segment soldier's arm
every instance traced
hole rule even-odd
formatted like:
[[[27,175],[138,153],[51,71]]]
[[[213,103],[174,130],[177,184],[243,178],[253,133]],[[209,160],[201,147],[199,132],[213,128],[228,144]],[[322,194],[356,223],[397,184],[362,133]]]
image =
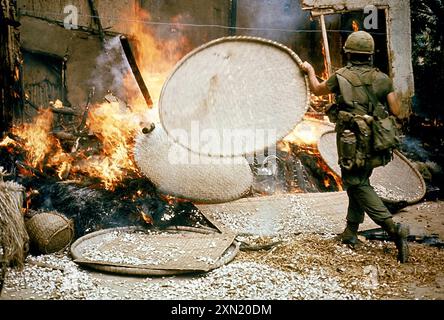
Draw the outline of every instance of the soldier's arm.
[[[395,92],[392,92],[387,95],[387,101],[391,112],[394,116],[399,117],[401,113],[401,107],[400,102]]]
[[[328,87],[327,85],[327,81],[319,82],[316,76],[315,71],[311,64],[307,62],[302,63],[302,68],[307,74],[309,79],[309,83],[310,89],[314,94],[318,96],[327,95],[331,93],[332,93]]]

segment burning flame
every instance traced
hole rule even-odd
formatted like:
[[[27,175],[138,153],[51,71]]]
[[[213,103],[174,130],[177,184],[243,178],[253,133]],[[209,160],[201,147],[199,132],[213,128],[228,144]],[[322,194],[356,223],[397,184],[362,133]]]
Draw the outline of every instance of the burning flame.
[[[322,133],[321,129],[318,125],[314,123],[309,125],[303,122],[296,127],[289,135],[282,140],[292,144],[303,145],[315,145]]]
[[[331,179],[333,179],[339,190],[342,191],[342,179],[334,173],[328,166],[322,158],[317,147],[317,143],[324,131],[321,126],[321,125],[315,122],[302,122],[286,137],[279,143],[278,148],[282,151],[289,153],[292,151],[292,146],[296,145],[307,153],[315,156],[317,160],[317,166],[323,170],[326,174],[323,182],[325,187],[328,188],[331,186]]]
[[[53,114],[50,109],[45,109],[40,111],[32,123],[23,124],[22,126],[13,128],[12,133],[24,141],[24,147],[27,152],[27,164],[41,171],[43,170],[43,166],[47,164],[50,166],[57,160],[53,156],[59,157],[61,153],[61,147],[59,141],[50,134],[52,128],[53,118]]]
[[[0,142],[0,147],[5,147],[12,146],[16,145],[16,142],[12,139],[7,136],[4,140]]]
[[[190,42],[181,32],[181,27],[177,24],[184,18],[180,15],[172,18],[173,27],[171,27],[168,39],[159,40],[154,31],[142,23],[134,23],[126,24],[121,27],[128,31],[129,37],[132,41],[136,56],[137,63],[141,71],[143,77],[146,83],[155,106],[156,107],[165,80],[175,64],[188,52],[192,49]],[[138,110],[142,110],[146,111],[146,102],[140,94],[136,94],[129,97],[129,103]],[[129,91],[139,90],[130,71],[125,78],[125,88]],[[145,20],[149,21],[151,19],[150,14],[136,5],[135,10],[137,16],[137,20]]]
[[[91,107],[86,123],[90,136],[94,135],[100,142],[100,147],[95,150],[91,146],[84,150],[76,148],[71,152],[63,149],[61,142],[51,132],[53,128],[53,112],[50,108],[41,110],[32,123],[25,124],[15,127],[12,132],[20,141],[8,137],[2,141],[1,145],[13,146],[20,145],[26,153],[26,165],[42,172],[46,168],[52,168],[57,177],[62,180],[74,175],[98,178],[106,189],[113,190],[129,173],[138,174],[132,154],[136,134],[143,128],[146,123],[158,121],[153,115],[158,115],[154,110],[148,110],[147,106],[134,79],[132,72],[129,69],[124,81],[128,97],[128,106],[123,106],[115,102],[98,104]],[[138,64],[156,107],[163,83],[176,62],[191,49],[188,40],[182,35],[178,26],[174,26],[170,39],[162,40],[145,24],[139,22],[150,18],[148,13],[138,7],[134,9],[138,17],[132,22],[126,23],[124,27],[133,43]],[[56,101],[52,106],[56,109],[64,108],[60,101]],[[177,16],[173,19],[173,23],[180,21],[181,17]],[[75,144],[79,147],[80,135]],[[28,174],[32,174],[30,170],[22,170]]]
[[[352,28],[354,32],[360,31],[359,30],[359,23],[357,21],[353,20],[352,23]]]

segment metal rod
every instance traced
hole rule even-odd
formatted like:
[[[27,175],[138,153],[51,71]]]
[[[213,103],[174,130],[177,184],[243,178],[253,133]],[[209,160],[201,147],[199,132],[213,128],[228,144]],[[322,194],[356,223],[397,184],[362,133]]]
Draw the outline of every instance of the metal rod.
[[[123,36],[120,36],[120,41],[124,52],[128,62],[134,75],[143,96],[144,97],[147,104],[150,108],[153,106],[153,103],[147,87],[145,83],[141,74],[140,70],[137,65],[136,60],[133,54],[127,37]]]
[[[327,65],[327,69],[328,77],[330,77],[332,73],[331,59],[330,55],[329,46],[326,28],[325,21],[325,17],[324,15],[320,15],[320,19],[322,34],[323,42],[325,53],[325,57]]]

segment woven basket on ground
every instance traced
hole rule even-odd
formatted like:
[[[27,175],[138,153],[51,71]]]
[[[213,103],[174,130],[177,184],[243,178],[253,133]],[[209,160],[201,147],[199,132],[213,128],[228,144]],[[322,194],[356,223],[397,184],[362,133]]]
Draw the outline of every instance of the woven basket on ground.
[[[249,191],[253,178],[250,167],[246,159],[242,157],[232,157],[224,159],[207,157],[193,153],[169,139],[164,130],[159,126],[146,136],[142,134],[137,137],[134,154],[136,162],[139,168],[156,186],[162,193],[174,195],[178,197],[206,203],[213,203],[230,201],[239,198]]]
[[[416,170],[411,162],[403,155],[399,152],[395,151],[393,160],[387,165],[383,167],[379,167],[374,170],[370,180],[372,185],[380,197],[385,201],[394,203],[402,201],[406,201],[409,205],[420,201],[425,196],[426,190],[425,182],[420,173]],[[318,148],[323,159],[332,170],[339,175],[341,174],[338,162],[338,158],[336,140],[336,132],[331,131],[323,134],[318,142]]]
[[[225,37],[210,42],[194,50],[181,60],[164,84],[159,101],[159,109],[161,122],[168,134],[174,137],[176,132],[186,132],[189,138],[177,142],[193,152],[217,156],[237,156],[263,150],[284,137],[301,121],[310,103],[310,96],[306,77],[299,67],[301,60],[292,50],[278,43],[264,39],[252,37]],[[211,144],[211,150],[206,149],[207,139],[201,139],[197,135],[222,139]]]
[[[26,226],[32,245],[42,253],[47,254],[61,251],[69,245],[73,239],[74,235],[74,229],[72,220],[57,212],[43,212],[34,215],[26,221]]]
[[[222,266],[232,261],[239,251],[239,243],[235,242],[235,233],[219,233],[216,229],[202,227],[198,228],[192,227],[178,226],[152,232],[146,229],[135,227],[125,227],[101,230],[86,235],[76,240],[71,247],[71,254],[75,263],[102,271],[130,275],[155,276],[164,276],[200,272],[206,272]],[[134,235],[130,242],[127,238]]]

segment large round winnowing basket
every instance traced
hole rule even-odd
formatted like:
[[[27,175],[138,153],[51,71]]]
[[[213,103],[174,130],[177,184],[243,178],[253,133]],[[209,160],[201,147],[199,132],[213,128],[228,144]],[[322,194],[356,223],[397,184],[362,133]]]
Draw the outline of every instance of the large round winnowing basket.
[[[370,179],[372,185],[377,193],[384,201],[394,203],[404,201],[409,204],[413,204],[420,201],[425,195],[426,191],[426,187],[424,179],[418,171],[408,159],[398,151],[395,151],[393,160],[386,166],[375,168]],[[340,176],[341,172],[338,162],[337,146],[336,141],[336,131],[330,131],[323,134],[318,142],[318,147],[322,158],[333,171]]]
[[[47,254],[61,251],[69,245],[73,239],[74,235],[74,229],[72,220],[57,212],[42,212],[34,215],[26,221],[26,228],[30,238],[32,245],[42,253]]]
[[[196,153],[214,156],[238,156],[263,150],[271,146],[284,137],[301,121],[309,106],[310,96],[306,77],[300,68],[301,60],[292,50],[274,41],[252,37],[225,37],[210,42],[192,51],[179,62],[164,84],[159,101],[160,120],[169,136],[176,137],[176,133],[187,133],[189,139],[178,140],[184,147]],[[208,151],[208,136],[216,140]]]
[[[71,255],[76,263],[101,271],[129,275],[154,276],[164,276],[209,271],[222,266],[232,261],[239,251],[239,243],[235,241],[235,233],[220,233],[215,229],[202,227],[198,228],[181,226],[165,228],[160,233],[137,227],[124,227],[101,230],[86,235],[76,240],[71,246]],[[92,251],[97,253],[91,256]]]

